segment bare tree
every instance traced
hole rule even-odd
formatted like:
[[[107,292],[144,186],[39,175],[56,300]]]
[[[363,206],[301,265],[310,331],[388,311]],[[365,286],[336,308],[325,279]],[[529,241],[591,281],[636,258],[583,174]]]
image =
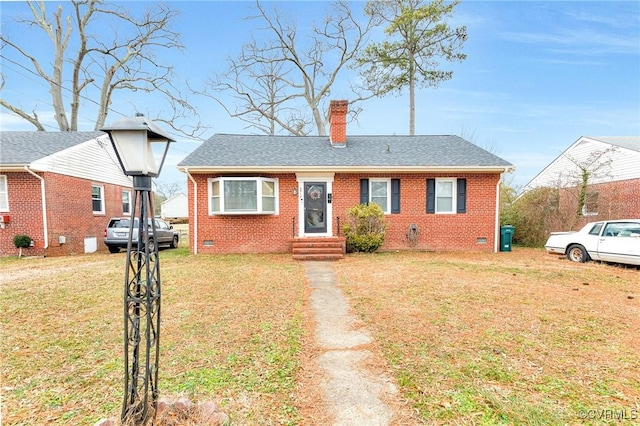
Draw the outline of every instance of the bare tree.
[[[169,182],[157,181],[157,193],[161,195],[167,199],[169,199],[178,194],[183,190],[183,184],[180,182]]]
[[[155,215],[160,215],[162,210],[162,204],[176,195],[180,193],[183,189],[183,185],[179,182],[165,182],[157,179],[156,184],[156,190],[154,200],[154,209]]]
[[[566,158],[575,165],[575,169],[566,171],[566,173],[559,176],[559,180],[565,180],[560,184],[564,187],[574,188],[574,191],[567,191],[567,193],[573,196],[576,202],[575,216],[577,220],[590,211],[588,204],[597,203],[596,197],[595,193],[589,193],[589,188],[593,181],[600,180],[610,177],[610,170],[613,159],[610,155],[616,151],[618,147],[611,147],[606,149],[593,151],[586,158],[581,160],[566,154]]]
[[[551,231],[557,231],[566,229],[567,224],[563,209],[560,208],[560,194],[558,188],[546,186],[536,188],[526,192],[513,201],[511,209],[505,212],[505,216],[510,217],[510,224],[515,226],[514,240],[526,246],[543,246]]]
[[[63,6],[59,5],[51,17],[46,14],[45,1],[26,1],[34,18],[21,22],[27,26],[39,29],[45,33],[52,45],[51,67],[47,71],[49,59],[35,56],[27,47],[16,44],[5,34],[0,35],[3,49],[10,48],[29,64],[31,72],[48,84],[58,129],[62,131],[77,131],[79,114],[84,100],[98,105],[94,129],[103,127],[116,92],[120,90],[133,92],[137,91],[161,93],[168,102],[170,112],[158,111],[154,119],[165,123],[182,133],[192,136],[200,131],[200,125],[185,125],[180,118],[187,116],[197,116],[196,111],[174,83],[173,66],[160,63],[158,51],[183,49],[179,34],[171,30],[171,24],[179,13],[163,4],[159,4],[147,10],[142,18],[136,18],[123,8],[98,0],[71,0],[72,16],[63,17]],[[0,105],[28,121],[39,130],[46,130],[35,110],[31,112],[2,98]],[[110,26],[114,29],[109,37],[104,29]],[[67,110],[65,97],[68,93],[71,99]],[[3,75],[2,86],[7,83]],[[70,72],[65,69],[66,65],[71,67]]]
[[[615,217],[619,203],[616,193],[608,187],[603,195],[599,191],[599,184],[606,184],[611,172],[612,154],[618,148],[613,147],[602,150],[596,150],[581,158],[565,155],[565,157],[574,167],[568,165],[546,186],[542,186],[526,192],[516,199],[509,214],[516,217],[518,221],[515,235],[519,242],[529,245],[543,245],[550,232],[576,229],[584,225],[590,215],[597,213],[599,220]]]
[[[462,125],[459,136],[464,139],[474,144],[495,155],[499,155],[497,142],[494,140],[486,140],[482,142],[479,141],[479,137],[475,130],[470,130],[466,127]]]
[[[329,95],[337,77],[353,59],[366,41],[366,37],[375,25],[375,18],[369,17],[362,23],[354,16],[348,4],[341,1],[333,4],[333,9],[322,22],[321,26],[313,26],[309,33],[299,34],[296,24],[288,21],[277,9],[271,14],[256,0],[257,16],[252,18],[264,22],[265,26],[260,33],[260,38],[255,37],[242,48],[242,52],[236,59],[228,58],[228,71],[216,75],[209,80],[207,94],[218,102],[230,116],[244,121],[248,127],[270,135],[282,132],[295,135],[307,135],[315,131],[319,135],[326,135],[326,116],[323,112],[323,103]],[[221,94],[231,94],[237,102],[234,108],[228,107],[221,98]],[[350,100],[350,106],[373,95],[353,94],[355,98]],[[351,114],[357,117],[358,107],[350,109]]]

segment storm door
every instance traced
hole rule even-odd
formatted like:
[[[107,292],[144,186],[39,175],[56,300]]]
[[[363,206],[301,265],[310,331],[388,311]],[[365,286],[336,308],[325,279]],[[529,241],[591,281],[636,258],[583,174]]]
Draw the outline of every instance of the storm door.
[[[304,207],[304,233],[327,233],[327,205],[326,182],[305,182],[303,187]]]

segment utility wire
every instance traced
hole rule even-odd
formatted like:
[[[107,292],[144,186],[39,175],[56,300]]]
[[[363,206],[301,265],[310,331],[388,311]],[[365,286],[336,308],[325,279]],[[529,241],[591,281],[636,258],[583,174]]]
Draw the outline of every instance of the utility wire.
[[[0,58],[1,58],[23,69],[37,77],[39,82],[44,78],[34,71],[20,63],[1,54],[0,53]],[[73,91],[70,89],[53,81],[49,81],[49,83],[69,92],[73,95]],[[101,104],[94,100],[79,93],[78,96],[83,99],[92,103],[98,106]],[[118,114],[124,117],[128,116],[120,112],[109,107],[107,107],[108,111]]]
[[[12,71],[22,76],[39,84],[45,85],[43,82],[43,77],[34,71],[20,63],[12,59],[8,58],[4,55],[0,53],[0,58],[13,64],[26,71],[32,75],[27,75],[20,71],[9,67]],[[48,83],[55,85],[68,92],[73,93],[72,89],[51,81]],[[92,99],[80,94],[79,97],[100,107],[100,104]],[[108,111],[112,112],[121,116],[125,117],[128,115],[109,107]],[[47,127],[53,130],[60,130],[53,125],[46,123],[40,123],[45,127]],[[176,149],[174,146],[174,152],[177,151],[189,155],[190,151],[180,149]],[[53,108],[52,104],[46,101],[35,100]],[[191,139],[200,142],[204,140],[201,138],[192,138]],[[177,137],[178,135],[173,132],[169,131],[170,134]],[[85,117],[83,118],[88,121],[93,121]],[[41,151],[40,154],[49,155]],[[34,75],[37,78],[33,78]]]
[[[11,70],[31,80],[42,84],[43,77],[34,71],[20,63],[5,56],[0,53],[0,58],[1,58],[23,69],[37,78],[35,79],[20,72],[14,69]],[[79,97],[96,105],[101,106],[98,102],[79,93]],[[108,106],[107,110],[126,118],[128,115],[109,107]],[[49,82],[68,92],[73,93],[72,90],[55,82]],[[191,137],[189,138],[201,142],[204,140],[198,137]],[[44,126],[57,130],[59,130],[51,125],[42,123]],[[174,132],[168,131],[171,135],[176,137],[180,136]],[[43,101],[43,103],[53,108],[52,104]],[[89,122],[93,120],[83,117],[83,118]],[[187,150],[183,152],[188,154]]]

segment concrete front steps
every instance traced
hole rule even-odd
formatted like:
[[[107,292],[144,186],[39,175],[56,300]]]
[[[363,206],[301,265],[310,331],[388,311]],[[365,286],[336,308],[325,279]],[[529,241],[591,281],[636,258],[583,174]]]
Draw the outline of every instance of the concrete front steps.
[[[338,260],[343,258],[346,250],[346,241],[344,237],[306,237],[304,238],[294,238],[291,240],[292,246],[292,255],[294,260],[305,260],[328,261]]]

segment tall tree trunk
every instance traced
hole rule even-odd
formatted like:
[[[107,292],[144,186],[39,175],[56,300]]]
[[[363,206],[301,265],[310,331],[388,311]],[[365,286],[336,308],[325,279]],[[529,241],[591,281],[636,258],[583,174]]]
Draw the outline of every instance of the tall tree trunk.
[[[59,6],[57,11],[54,15],[55,19],[55,34],[50,32],[51,39],[54,44],[54,57],[53,70],[51,78],[50,91],[52,98],[52,102],[56,121],[61,131],[69,131],[70,129],[65,110],[62,93],[63,87],[63,75],[64,57],[69,38],[70,30],[70,24],[65,34],[63,34],[62,11],[62,6]],[[43,20],[41,25],[47,25],[44,13],[44,5],[42,5],[42,14]]]
[[[95,3],[91,2],[87,5],[87,12],[81,16],[80,4],[74,3],[75,12],[78,26],[79,45],[76,58],[73,64],[72,91],[71,112],[71,131],[78,131],[78,117],[80,105],[80,95],[84,88],[94,79],[88,79],[80,83],[80,74],[84,61],[84,59],[87,54],[87,37],[85,29],[95,9]]]
[[[585,205],[587,196],[588,183],[590,174],[585,168],[581,172],[581,176],[579,188],[578,200],[578,204],[576,212],[576,218],[578,219],[583,216],[583,209]]]
[[[317,106],[317,102],[316,104],[312,106],[313,114],[317,129],[318,133],[318,136],[326,136],[326,132],[324,119],[323,118],[318,107]]]
[[[411,136],[415,135],[415,69],[413,52],[410,52],[409,55],[409,99],[410,104],[409,119],[409,133]]]

